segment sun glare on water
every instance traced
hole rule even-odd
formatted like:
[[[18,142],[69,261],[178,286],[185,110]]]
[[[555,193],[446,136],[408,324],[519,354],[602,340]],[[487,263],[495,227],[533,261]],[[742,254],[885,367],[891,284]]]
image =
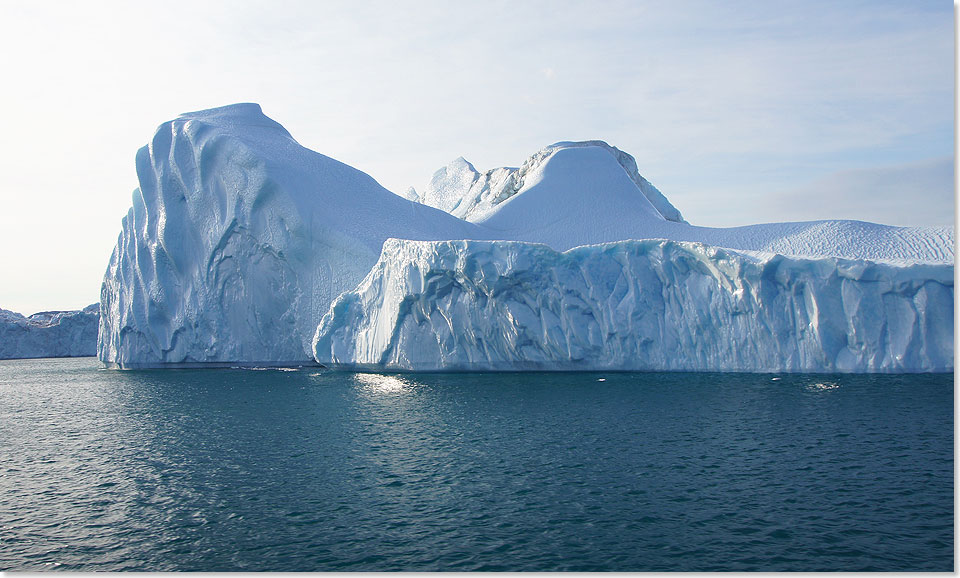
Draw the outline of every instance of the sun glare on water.
[[[809,391],[827,391],[839,389],[840,385],[836,383],[832,382],[825,382],[817,382],[809,384],[805,387]]]
[[[399,393],[412,388],[414,384],[397,376],[392,375],[372,374],[355,374],[353,377],[355,381],[365,389],[370,391],[382,393]]]

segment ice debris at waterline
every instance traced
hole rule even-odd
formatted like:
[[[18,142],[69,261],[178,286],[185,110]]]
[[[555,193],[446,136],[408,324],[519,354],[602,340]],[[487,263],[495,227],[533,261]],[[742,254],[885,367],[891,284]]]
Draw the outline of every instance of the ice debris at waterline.
[[[322,363],[352,368],[399,370],[724,370],[838,372],[950,370],[953,365],[953,266],[937,264],[908,267],[834,258],[791,258],[778,255],[752,256],[699,244],[658,240],[630,241],[575,248],[561,254],[544,245],[515,242],[452,241],[418,242],[391,239],[385,244],[381,259],[355,291],[342,294],[321,322],[314,345],[316,358]]]
[[[99,304],[93,304],[81,310],[59,311],[48,311],[33,314],[28,317],[16,312],[0,309],[0,359],[40,358],[57,357],[80,357],[96,355],[99,319]]]
[[[295,365],[336,359],[345,364],[427,369],[455,367],[565,369],[588,368],[579,351],[607,357],[590,361],[596,367],[659,368],[665,358],[671,368],[758,370],[777,368],[865,371],[943,370],[952,368],[953,229],[949,227],[893,227],[855,221],[824,221],[757,225],[723,229],[693,226],[638,170],[632,156],[601,141],[554,144],[538,152],[518,168],[495,169],[482,174],[461,158],[437,173],[422,195],[411,189],[406,200],[386,190],[366,174],[300,146],[281,125],[264,116],[257,104],[241,104],[186,114],[160,126],[151,143],[137,153],[138,188],[106,273],[101,296],[100,360],[114,367],[142,367],[205,364]],[[505,321],[486,317],[507,286],[517,298],[532,288],[550,295],[577,295],[587,309],[608,314],[606,322],[545,305]],[[456,271],[450,261],[482,265],[483,285],[466,284],[452,311],[443,309],[452,296],[426,292],[391,271]],[[450,321],[450,336],[442,332],[437,318],[416,332],[395,315],[422,298]],[[624,260],[599,258],[588,247],[565,254],[556,252],[599,243],[616,243]],[[713,278],[690,264],[709,261],[717,254],[736,266]],[[631,287],[629,297],[617,294],[615,307],[594,291],[611,283]],[[382,290],[383,304],[367,294],[379,273],[401,285]],[[671,339],[628,361],[629,346],[654,339]],[[610,270],[564,275],[578,259]],[[494,246],[461,241],[509,241],[488,258],[477,248]],[[763,277],[772,270],[790,272],[790,284]],[[436,242],[417,245],[392,243],[380,254],[387,238]],[[511,336],[491,333],[502,329],[532,341],[506,346]],[[727,287],[748,287],[759,294],[724,293]],[[694,329],[716,343],[681,337]],[[665,239],[679,242],[617,243],[631,239]],[[523,284],[500,273],[524,270]],[[409,256],[419,251],[438,255],[422,262]],[[718,343],[721,335],[738,337],[739,345]],[[882,280],[875,294],[871,274]],[[849,292],[873,296],[857,301]]]

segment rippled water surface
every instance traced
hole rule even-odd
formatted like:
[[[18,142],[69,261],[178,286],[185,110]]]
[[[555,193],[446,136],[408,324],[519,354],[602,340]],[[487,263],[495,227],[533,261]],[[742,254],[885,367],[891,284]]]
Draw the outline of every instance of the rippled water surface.
[[[792,376],[709,374],[470,374],[384,375],[291,371],[216,370],[100,371],[94,359],[0,361],[0,569],[17,570],[853,570],[953,570],[953,376]]]

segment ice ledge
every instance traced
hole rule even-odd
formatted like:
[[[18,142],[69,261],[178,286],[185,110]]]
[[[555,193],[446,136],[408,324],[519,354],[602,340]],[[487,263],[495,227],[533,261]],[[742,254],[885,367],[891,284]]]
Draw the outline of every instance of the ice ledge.
[[[476,371],[619,370],[765,372],[941,372],[953,369],[953,264],[894,265],[835,258],[806,259],[742,253],[695,243],[655,240],[629,241],[580,247],[561,253],[544,245],[501,241],[455,241],[417,242],[389,239],[377,264],[355,290],[341,295],[322,319],[313,342],[315,359],[326,366],[371,371]]]

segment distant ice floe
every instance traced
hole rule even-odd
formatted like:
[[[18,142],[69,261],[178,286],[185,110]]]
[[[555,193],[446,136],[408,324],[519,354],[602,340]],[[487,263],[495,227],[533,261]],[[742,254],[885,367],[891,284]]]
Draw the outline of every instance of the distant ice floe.
[[[93,304],[81,310],[39,312],[28,317],[16,312],[0,309],[0,359],[63,357],[79,357],[96,355],[96,349],[99,319],[99,304]]]

